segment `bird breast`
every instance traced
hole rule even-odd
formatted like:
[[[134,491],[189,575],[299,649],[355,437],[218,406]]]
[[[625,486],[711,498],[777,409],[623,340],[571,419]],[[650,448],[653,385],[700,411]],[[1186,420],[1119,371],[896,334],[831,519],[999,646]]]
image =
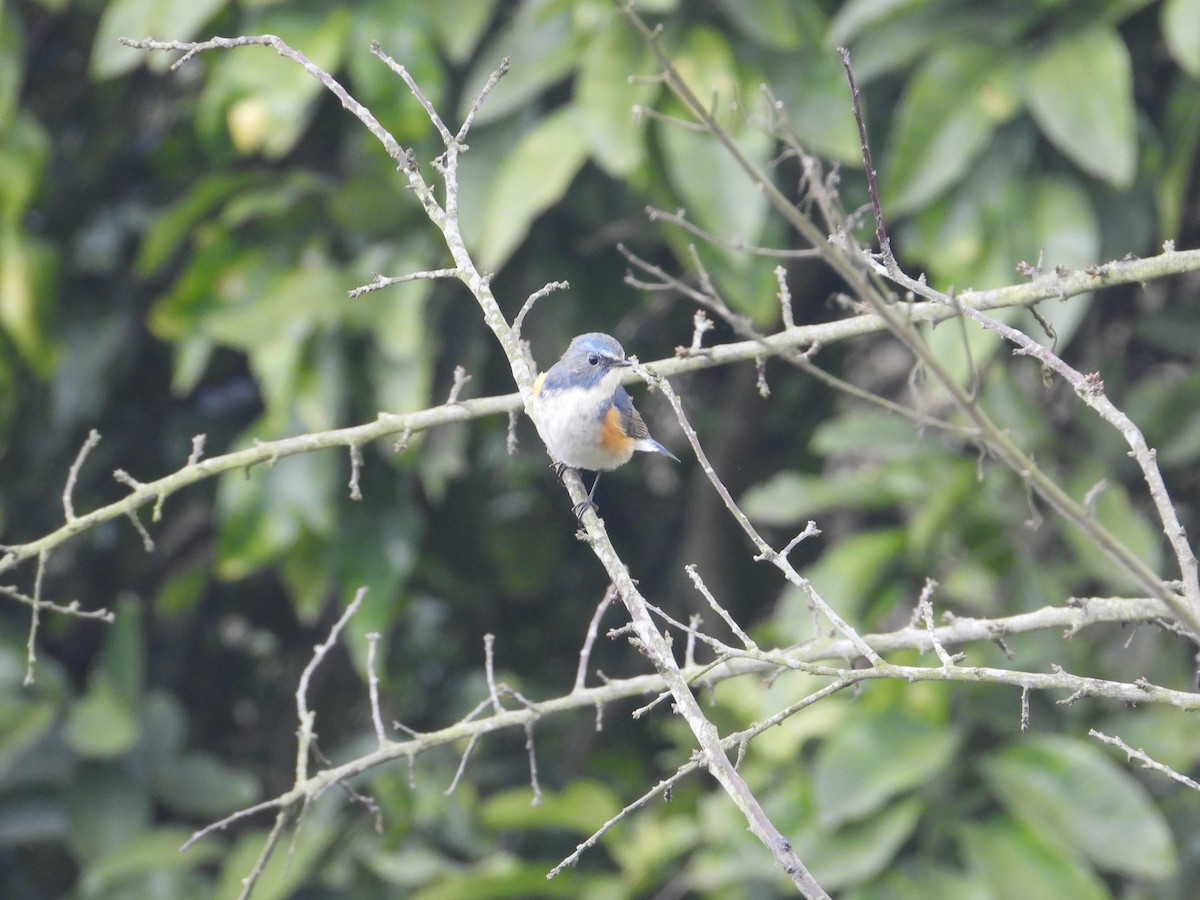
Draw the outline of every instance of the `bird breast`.
[[[543,439],[554,458],[570,467],[603,472],[628,462],[633,452],[633,440],[628,441],[628,447],[615,446],[616,442],[603,440],[606,424],[606,413],[610,407],[615,384],[607,384],[607,377],[594,387],[562,390],[549,390],[543,387],[537,398],[539,426]],[[612,380],[619,383],[619,374]]]

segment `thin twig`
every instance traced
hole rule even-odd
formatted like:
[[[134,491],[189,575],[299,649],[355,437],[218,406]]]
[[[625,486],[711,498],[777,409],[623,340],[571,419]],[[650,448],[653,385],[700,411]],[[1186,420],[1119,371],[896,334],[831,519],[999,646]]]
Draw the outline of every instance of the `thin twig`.
[[[483,103],[499,81],[508,73],[510,64],[510,57],[504,57],[497,69],[493,71],[474,99],[455,139],[459,142],[463,141],[472,125],[475,117]]]
[[[446,401],[446,405],[452,405],[457,404],[462,390],[472,377],[466,373],[465,367],[460,364],[456,366],[453,372],[453,382],[448,396]]]
[[[460,276],[460,270],[453,268],[444,268],[435,270],[421,271],[398,276],[386,277],[376,273],[371,282],[352,289],[347,292],[348,297],[354,298],[398,284],[422,280],[453,279],[457,280]]]
[[[517,334],[521,333],[524,321],[526,317],[537,301],[556,291],[567,290],[570,286],[568,281],[555,281],[547,284],[530,295],[523,304],[512,324],[512,328]]]
[[[1200,784],[1170,767],[1153,759],[1141,749],[1134,749],[1118,737],[1111,737],[1094,729],[1089,729],[1089,735],[1124,751],[1130,760],[1137,759],[1142,763],[1142,767],[1160,772],[1170,778],[1196,791],[1200,791]]]
[[[709,590],[699,574],[695,564],[688,564],[684,568],[696,589],[706,600],[710,606],[721,618],[747,649],[758,650],[757,645],[716,599]]]
[[[436,128],[444,143],[448,146],[454,139],[438,113],[406,68],[383,51],[377,41],[372,41],[370,45],[370,52],[385,63],[389,68],[403,80],[425,111],[427,116]]]
[[[784,556],[773,549],[761,536],[733,498],[709,461],[687,416],[678,397],[667,380],[652,373],[635,362],[632,367],[649,384],[661,390],[671,406],[705,474],[733,518],[760,551],[756,559],[765,559],[781,570],[788,581],[800,588],[837,630],[849,639],[863,656],[875,665],[883,661],[878,655],[838,613],[828,605],[808,580],[799,575]]]
[[[368,652],[367,659],[369,700],[372,714],[372,720],[379,745],[383,746],[388,743],[380,709],[379,696],[379,680],[376,665],[376,658],[377,648],[381,635],[377,632],[371,632],[366,635]]]
[[[858,128],[862,154],[868,182],[869,192],[876,223],[875,232],[877,242],[885,259],[890,260],[892,256],[890,241],[884,223],[876,181],[877,173],[873,165],[864,118],[862,114],[860,93],[855,82],[848,49],[839,46],[838,51],[844,67],[852,96],[854,117]]]
[[[206,434],[197,434],[192,437],[191,450],[187,459],[186,465],[191,466],[196,465],[203,456],[205,446],[207,437]]]
[[[335,644],[342,630],[360,607],[367,590],[365,586],[358,589],[353,599],[331,629],[325,641],[314,647],[314,653],[304,668],[298,681],[295,697],[299,725],[295,777],[297,784],[307,781],[309,749],[314,738],[315,715],[307,706],[307,696],[310,682],[313,674]]]
[[[739,238],[727,238],[716,235],[694,224],[687,218],[685,210],[679,209],[671,213],[653,206],[647,206],[645,212],[651,222],[661,221],[675,225],[700,238],[706,243],[739,252],[743,252],[751,255],[772,258],[800,259],[820,256],[820,251],[812,248],[798,249],[773,248],[754,245]]]
[[[43,604],[42,597],[42,587],[49,551],[44,551],[39,557],[35,577],[31,607],[31,615],[27,643],[27,661],[26,670],[23,682],[24,686],[28,686],[34,683],[34,669],[36,661],[36,639],[40,622],[40,612]]]
[[[610,585],[606,590],[595,610],[590,621],[583,645],[580,651],[576,677],[574,682],[573,691],[581,690],[585,687],[586,674],[591,652],[597,636],[600,621],[615,598],[615,588]]]
[[[956,660],[942,645],[937,639],[935,626],[933,620],[932,597],[939,583],[931,578],[927,577],[919,598],[917,606],[917,613],[923,621],[935,652],[944,667],[954,666]]]
[[[351,475],[348,484],[350,500],[361,501],[363,497],[361,490],[360,481],[364,460],[361,445],[354,444],[350,446]]]
[[[73,509],[72,496],[80,471],[88,454],[101,440],[101,434],[94,428],[89,431],[88,437],[82,445],[69,469],[67,479],[62,497],[65,518],[68,523],[74,521],[76,517]]]

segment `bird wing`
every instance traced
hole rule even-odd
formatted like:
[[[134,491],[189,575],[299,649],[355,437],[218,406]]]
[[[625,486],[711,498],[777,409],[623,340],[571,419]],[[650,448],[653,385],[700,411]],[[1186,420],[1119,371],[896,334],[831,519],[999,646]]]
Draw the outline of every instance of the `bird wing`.
[[[618,387],[613,397],[613,405],[620,415],[620,423],[626,435],[636,440],[650,439],[650,434],[640,414],[633,405],[632,399],[624,387]]]
[[[649,439],[650,437],[648,430],[640,414],[631,404],[631,411],[630,422],[627,428],[627,432],[636,440]]]

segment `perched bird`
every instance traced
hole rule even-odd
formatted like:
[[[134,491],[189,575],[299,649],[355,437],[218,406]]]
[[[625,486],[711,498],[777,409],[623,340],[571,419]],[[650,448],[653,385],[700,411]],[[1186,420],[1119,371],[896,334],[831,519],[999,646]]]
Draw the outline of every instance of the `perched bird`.
[[[540,433],[557,465],[560,476],[564,468],[586,469],[596,473],[588,498],[574,509],[578,519],[588,507],[595,508],[593,499],[601,472],[614,469],[629,461],[635,450],[660,453],[678,462],[678,458],[650,436],[646,426],[621,382],[622,370],[631,365],[618,341],[607,334],[594,332],[576,336],[557,363],[537,378],[534,387],[534,406]]]

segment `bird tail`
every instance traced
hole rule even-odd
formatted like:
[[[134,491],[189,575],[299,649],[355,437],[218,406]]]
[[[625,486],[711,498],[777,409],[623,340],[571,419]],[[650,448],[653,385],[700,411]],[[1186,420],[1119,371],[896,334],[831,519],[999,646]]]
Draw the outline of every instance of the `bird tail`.
[[[656,452],[664,455],[680,463],[679,458],[657,441],[651,438],[643,438],[636,441],[634,446],[636,450],[647,452]]]

